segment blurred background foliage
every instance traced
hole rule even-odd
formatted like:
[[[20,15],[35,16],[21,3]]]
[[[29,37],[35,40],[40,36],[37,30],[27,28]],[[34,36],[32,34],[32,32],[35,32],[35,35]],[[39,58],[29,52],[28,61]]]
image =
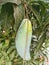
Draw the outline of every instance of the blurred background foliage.
[[[27,9],[27,12],[26,13],[28,14],[28,18],[31,20],[32,26],[32,32],[33,30],[32,34],[34,37],[35,38],[32,37],[31,45],[30,49],[31,57],[32,57],[30,61],[25,61],[25,65],[44,65],[45,59],[49,60],[48,59],[47,54],[48,49],[47,51],[47,47],[49,47],[49,4],[48,0],[42,0],[44,1],[40,0],[0,0],[0,65],[23,65],[23,59],[19,57],[19,56],[15,48],[15,37],[18,29],[21,23],[21,22],[25,17],[25,9],[24,5],[26,5]]]

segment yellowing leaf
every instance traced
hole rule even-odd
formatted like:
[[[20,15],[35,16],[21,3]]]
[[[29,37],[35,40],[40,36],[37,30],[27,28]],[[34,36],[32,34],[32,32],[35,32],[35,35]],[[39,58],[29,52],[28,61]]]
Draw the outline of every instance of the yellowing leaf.
[[[21,57],[22,58],[24,59],[22,60],[30,60],[31,59],[30,54],[30,47],[32,34],[32,28],[31,23],[29,19],[23,19],[23,20],[18,30],[15,41],[16,43],[16,48],[18,53]]]

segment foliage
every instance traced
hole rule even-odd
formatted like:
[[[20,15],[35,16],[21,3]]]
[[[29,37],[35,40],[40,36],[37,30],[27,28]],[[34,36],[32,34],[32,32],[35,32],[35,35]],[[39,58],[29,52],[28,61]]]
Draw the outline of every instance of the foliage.
[[[32,29],[33,33],[32,31],[32,38],[30,50],[31,55],[32,59],[29,61],[25,61],[25,65],[29,65],[27,64],[32,65],[40,65],[40,63],[43,63],[41,65],[45,63],[44,62],[45,58],[47,58],[47,52],[46,48],[49,47],[49,3],[42,1],[31,0],[27,0],[21,1],[23,0],[19,1],[21,0],[0,0],[0,65],[23,65],[23,59],[19,57],[19,56],[15,48],[15,37],[18,29],[20,25],[22,20],[27,17],[28,18],[31,20],[32,25]],[[36,37],[33,38],[34,35]]]

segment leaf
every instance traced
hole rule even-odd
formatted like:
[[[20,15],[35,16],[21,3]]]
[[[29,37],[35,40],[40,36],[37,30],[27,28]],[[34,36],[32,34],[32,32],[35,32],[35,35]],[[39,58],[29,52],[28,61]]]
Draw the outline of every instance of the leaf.
[[[1,12],[2,5],[0,3],[0,14]]]
[[[29,4],[29,7],[28,7],[31,11],[31,13],[32,11],[36,19],[38,24],[39,24],[40,27],[41,23],[41,17],[39,13],[38,11],[37,13],[37,10],[31,6]]]
[[[37,49],[36,49],[38,52],[39,48],[40,50],[46,38],[46,36],[45,32],[42,32],[38,39]]]
[[[14,17],[13,13],[14,13],[13,7],[11,3],[5,3],[7,4],[2,5],[0,17],[0,25],[3,31],[4,30],[6,32],[5,36],[7,36],[11,30],[9,29],[13,29],[12,28],[14,25]]]
[[[23,20],[18,30],[15,41],[16,43],[16,48],[18,53],[23,59],[24,60],[30,60],[31,59],[30,56],[30,47],[32,34],[32,29],[31,22],[27,19],[23,19]]]
[[[22,20],[24,16],[24,9],[23,5],[18,5],[20,6],[15,6],[14,9],[14,15],[15,21],[14,30],[17,31],[17,27],[18,28],[20,23]]]
[[[2,5],[9,2],[12,3],[14,3],[18,5],[21,4],[21,0],[0,0],[0,4],[2,4]]]
[[[13,59],[15,55],[15,51],[13,51],[10,55],[10,60],[14,60]]]

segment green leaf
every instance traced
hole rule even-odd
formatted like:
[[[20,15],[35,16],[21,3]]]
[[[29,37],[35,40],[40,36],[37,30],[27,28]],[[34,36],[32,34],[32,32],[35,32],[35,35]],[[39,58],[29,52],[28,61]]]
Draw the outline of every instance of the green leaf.
[[[39,24],[40,27],[41,23],[41,18],[40,14],[36,11],[37,10],[32,7],[32,6],[28,5],[30,6],[28,7],[31,11],[31,13],[32,11],[36,19],[38,24]]]
[[[2,30],[5,31],[5,35],[6,37],[14,26],[14,17],[13,13],[14,13],[13,7],[11,3],[7,3],[7,4],[2,5],[0,17],[0,25]]]
[[[0,14],[1,12],[2,5],[0,3]]]
[[[36,48],[37,51],[41,49],[42,45],[44,42],[46,38],[46,36],[45,32],[42,32],[38,39],[37,50]]]

